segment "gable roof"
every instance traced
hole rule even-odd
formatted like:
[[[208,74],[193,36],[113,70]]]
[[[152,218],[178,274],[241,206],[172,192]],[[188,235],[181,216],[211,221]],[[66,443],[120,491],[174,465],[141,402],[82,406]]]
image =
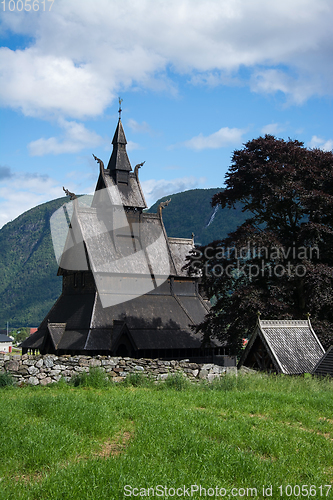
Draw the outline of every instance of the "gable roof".
[[[99,178],[97,185],[114,190],[114,187],[117,186],[120,196],[121,204],[125,207],[132,207],[139,208],[143,209],[147,207],[143,192],[136,176],[133,172],[130,172],[128,178],[128,184],[123,184],[119,183],[117,184],[111,174],[113,172],[108,169],[103,172],[101,181]],[[114,202],[112,203],[115,205],[118,203]]]
[[[316,375],[326,376],[328,375],[332,377],[333,377],[333,344],[328,350],[321,358],[316,365],[313,370],[312,373]]]
[[[55,349],[57,349],[60,342],[65,331],[66,327],[66,323],[48,323],[47,326],[49,333],[53,343]]]
[[[312,328],[310,320],[258,320],[255,330],[250,340],[247,345],[238,365],[239,367],[253,365],[259,346],[263,349],[277,372],[287,374],[299,374],[312,371],[315,366],[325,352],[318,338]]]
[[[0,342],[12,342],[12,339],[6,335],[4,334],[0,334]]]
[[[172,237],[168,237],[169,243],[174,264],[175,264],[176,272],[178,276],[188,276],[186,269],[183,269],[184,265],[187,263],[186,258],[190,253],[190,251],[194,249],[194,243],[193,239],[177,238]]]

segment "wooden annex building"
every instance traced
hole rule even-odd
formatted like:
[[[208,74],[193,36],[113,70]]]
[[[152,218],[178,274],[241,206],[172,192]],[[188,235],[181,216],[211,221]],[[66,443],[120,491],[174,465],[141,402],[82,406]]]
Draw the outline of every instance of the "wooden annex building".
[[[194,359],[221,356],[219,364],[230,361],[219,341],[213,340],[210,346],[203,347],[201,334],[195,333],[191,327],[201,322],[209,309],[209,303],[199,294],[199,277],[189,277],[183,269],[186,256],[194,245],[193,239],[177,238],[168,238],[162,219],[162,205],[157,214],[143,212],[147,207],[138,177],[139,164],[133,171],[126,151],[126,139],[120,117],[112,140],[113,148],[107,169],[99,158],[100,170],[93,201],[90,207],[80,205],[80,198],[73,201],[75,206],[69,226],[79,243],[67,246],[60,260],[58,274],[62,276],[63,282],[62,294],[39,326],[38,330],[21,344],[23,353],[32,352],[63,354],[112,355],[172,359],[187,358]],[[108,224],[118,209],[122,208],[126,216],[127,233],[122,233],[120,228],[111,230]],[[154,283],[145,293],[130,297],[128,290],[148,282]],[[117,289],[111,291],[102,284],[114,279],[117,274]],[[117,267],[122,258],[126,258],[127,266],[122,275]],[[159,279],[158,271],[161,267],[168,270],[166,280]],[[135,253],[135,261],[131,259],[129,247],[142,250]],[[147,247],[152,248],[146,265]],[[143,240],[145,248],[139,247]],[[112,208],[105,208],[109,202]]]
[[[257,370],[294,375],[305,373],[311,373],[324,355],[325,351],[313,329],[309,319],[305,320],[261,320],[258,318],[257,324],[251,337],[238,364],[238,368],[245,366]]]
[[[324,377],[328,376],[333,377],[333,345],[329,347],[329,348],[326,352],[318,362],[314,368],[312,372],[315,376],[316,375]]]

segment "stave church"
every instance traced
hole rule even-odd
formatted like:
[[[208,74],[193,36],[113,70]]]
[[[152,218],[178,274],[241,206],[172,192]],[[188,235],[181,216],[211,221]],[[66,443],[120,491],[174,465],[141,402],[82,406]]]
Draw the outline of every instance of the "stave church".
[[[139,179],[139,165],[132,169],[126,149],[127,143],[120,115],[112,142],[113,149],[106,169],[101,160],[95,157],[99,164],[99,175],[94,195],[90,204],[80,197],[66,191],[72,199],[59,210],[52,228],[53,243],[57,257],[57,243],[63,240],[57,259],[59,264],[58,275],[62,276],[63,283],[61,295],[42,322],[37,331],[21,344],[22,353],[34,353],[63,355],[68,354],[105,355],[140,358],[187,359],[195,361],[227,358],[224,346],[217,340],[212,339],[210,345],[203,345],[201,333],[195,333],[194,326],[202,322],[209,309],[209,303],[200,293],[200,277],[188,275],[184,268],[186,257],[194,247],[193,239],[168,237],[163,223],[162,212],[167,203],[161,204],[156,214],[144,211],[147,207]]]

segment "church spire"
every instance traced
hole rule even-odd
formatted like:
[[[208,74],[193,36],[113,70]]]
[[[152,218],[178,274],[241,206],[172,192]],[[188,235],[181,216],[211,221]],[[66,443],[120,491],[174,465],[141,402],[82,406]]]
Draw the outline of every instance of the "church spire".
[[[128,173],[132,170],[130,162],[127,154],[126,147],[127,142],[121,120],[121,111],[122,113],[121,105],[122,99],[119,98],[119,118],[116,130],[112,141],[113,147],[112,153],[107,167],[118,185],[119,180],[121,182],[128,182]]]

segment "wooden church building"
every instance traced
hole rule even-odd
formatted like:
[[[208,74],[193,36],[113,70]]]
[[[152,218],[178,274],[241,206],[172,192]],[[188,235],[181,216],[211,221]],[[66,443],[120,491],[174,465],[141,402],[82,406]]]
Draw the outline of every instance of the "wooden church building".
[[[187,276],[183,268],[186,257],[194,245],[193,239],[167,237],[162,218],[163,203],[156,214],[144,212],[147,207],[138,177],[139,164],[133,171],[126,150],[127,143],[120,116],[112,142],[113,150],[106,169],[101,159],[95,158],[101,166],[93,201],[88,207],[72,194],[72,213],[65,206],[58,210],[66,215],[68,233],[65,246],[60,258],[58,274],[63,278],[62,294],[39,326],[38,330],[21,344],[23,354],[28,352],[53,353],[57,355],[69,354],[106,355],[172,359],[187,358],[193,360],[226,354],[219,340],[213,340],[209,346],[203,346],[201,333],[195,333],[192,327],[202,322],[209,309],[209,303],[199,294],[199,278]]]

